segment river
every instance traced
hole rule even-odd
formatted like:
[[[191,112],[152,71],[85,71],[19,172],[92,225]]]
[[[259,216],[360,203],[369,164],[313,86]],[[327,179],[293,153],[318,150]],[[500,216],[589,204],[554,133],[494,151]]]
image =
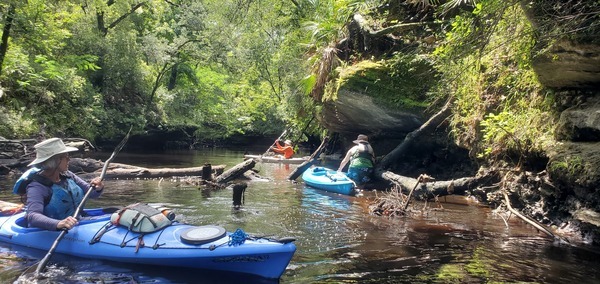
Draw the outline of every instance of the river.
[[[332,194],[306,187],[302,182],[292,183],[285,178],[296,166],[258,163],[255,168],[261,176],[272,178],[272,182],[249,182],[244,198],[244,204],[240,210],[232,209],[232,191],[226,189],[208,190],[175,179],[149,180],[107,180],[105,192],[100,199],[88,202],[87,207],[123,206],[140,201],[165,205],[173,209],[178,221],[198,225],[215,224],[233,232],[239,228],[252,235],[296,238],[297,251],[278,283],[544,283],[600,283],[600,250],[596,247],[556,243],[532,227],[513,216],[505,222],[500,214],[467,198],[461,197],[441,198],[440,202],[416,202],[411,204],[416,211],[409,217],[391,218],[370,215],[367,208],[380,192],[365,192],[355,197]],[[187,270],[129,265],[102,261],[57,256],[52,257],[48,282],[59,283],[268,283],[275,282],[246,276],[220,273],[210,274]],[[198,151],[178,151],[155,154],[120,153],[114,162],[151,167],[188,167],[206,164],[234,166],[242,161],[242,152],[222,149],[207,149]],[[45,253],[16,249],[0,243],[0,279],[1,283],[28,280],[20,275],[25,269],[35,264]],[[10,192],[13,180],[0,179],[0,200],[18,202],[18,198]],[[95,157],[105,158],[111,153],[98,153]]]

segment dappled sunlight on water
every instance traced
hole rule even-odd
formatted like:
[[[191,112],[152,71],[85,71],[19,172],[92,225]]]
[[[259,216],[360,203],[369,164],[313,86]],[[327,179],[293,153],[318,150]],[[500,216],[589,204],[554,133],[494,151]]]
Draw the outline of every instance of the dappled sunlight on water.
[[[291,236],[296,239],[297,251],[280,281],[249,278],[245,275],[129,265],[103,261],[53,257],[50,282],[59,283],[312,283],[476,283],[503,282],[556,283],[600,283],[600,253],[594,248],[584,248],[555,243],[528,225],[513,217],[505,221],[489,208],[480,206],[463,197],[441,198],[442,203],[411,202],[413,210],[407,217],[391,218],[368,215],[368,206],[378,193],[368,191],[357,197],[334,194],[307,187],[299,180],[295,183],[286,179],[296,165],[256,164],[259,174],[272,180],[268,182],[248,182],[243,205],[238,211],[232,208],[232,193],[230,189],[205,189],[183,183],[175,179],[149,180],[107,180],[104,194],[100,199],[89,201],[88,207],[124,206],[138,201],[162,205],[172,209],[178,221],[196,225],[217,224],[232,232],[239,228],[252,235],[278,238]],[[182,151],[164,154],[123,154],[117,162],[152,167],[179,167],[198,166],[206,163],[225,164],[229,168],[242,162],[242,152],[210,149],[206,151]],[[0,282],[11,282],[18,278],[21,272],[35,263],[45,252],[33,253],[23,249],[0,245]],[[6,189],[12,181],[0,180],[0,199],[15,202],[19,199]]]

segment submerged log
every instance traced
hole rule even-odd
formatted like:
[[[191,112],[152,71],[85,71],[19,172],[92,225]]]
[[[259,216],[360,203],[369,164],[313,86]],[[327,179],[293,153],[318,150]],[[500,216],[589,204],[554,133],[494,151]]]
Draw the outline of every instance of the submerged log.
[[[254,181],[267,182],[272,180],[267,178],[259,175],[255,172],[253,170],[249,170],[245,172],[244,171],[243,176],[249,180]]]
[[[249,159],[245,161],[226,171],[216,177],[215,180],[216,183],[225,183],[238,177],[255,166],[256,162],[252,159]]]

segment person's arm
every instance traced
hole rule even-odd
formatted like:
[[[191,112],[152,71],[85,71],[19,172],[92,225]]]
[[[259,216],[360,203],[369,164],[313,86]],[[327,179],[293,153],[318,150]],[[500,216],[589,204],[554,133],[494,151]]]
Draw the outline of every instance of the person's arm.
[[[344,158],[341,162],[339,167],[337,171],[341,172],[346,165],[349,161],[353,151],[354,147],[347,151],[347,152]]]
[[[102,193],[104,188],[104,184],[103,183],[100,179],[99,177],[94,178],[90,183],[88,183],[76,175],[71,172],[67,172],[74,180],[77,185],[83,190],[85,194],[92,184],[95,185],[94,190],[95,191],[90,194],[90,198],[98,198]]]
[[[283,147],[279,144],[279,140],[276,140],[275,142],[275,146],[271,147],[271,148],[275,153],[282,154],[284,153],[284,147]]]
[[[46,216],[43,214],[44,208],[45,200],[50,198],[51,192],[49,188],[35,181],[30,183],[27,187],[27,213],[26,217],[29,226],[39,228],[46,230],[58,230],[58,225],[61,220],[54,219]]]

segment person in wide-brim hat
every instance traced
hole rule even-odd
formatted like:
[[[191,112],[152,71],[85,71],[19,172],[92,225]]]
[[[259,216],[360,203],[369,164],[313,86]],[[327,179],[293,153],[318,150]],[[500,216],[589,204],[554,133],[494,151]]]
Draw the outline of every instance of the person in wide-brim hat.
[[[359,134],[356,140],[353,141],[354,144],[367,143],[369,143],[368,138],[368,136],[363,134]]]
[[[361,185],[370,181],[375,162],[375,154],[369,142],[368,136],[363,134],[359,134],[356,140],[353,140],[354,146],[348,150],[338,169],[341,172],[348,163],[349,165],[346,175],[358,185]]]
[[[33,146],[36,150],[36,158],[30,163],[27,165],[30,166],[35,165],[43,162],[49,159],[54,156],[59,154],[78,151],[78,148],[67,146],[64,143],[60,138],[50,138]]]
[[[88,183],[67,169],[70,159],[69,153],[79,150],[74,147],[66,146],[60,138],[51,138],[34,145],[36,157],[28,166],[35,166],[24,174],[17,183],[24,182],[26,187],[23,194],[27,209],[26,219],[29,227],[35,227],[48,230],[69,230],[78,223],[78,219],[74,215],[78,206],[83,200],[86,193],[91,190],[89,198],[98,198],[102,193],[104,185],[98,176]]]

